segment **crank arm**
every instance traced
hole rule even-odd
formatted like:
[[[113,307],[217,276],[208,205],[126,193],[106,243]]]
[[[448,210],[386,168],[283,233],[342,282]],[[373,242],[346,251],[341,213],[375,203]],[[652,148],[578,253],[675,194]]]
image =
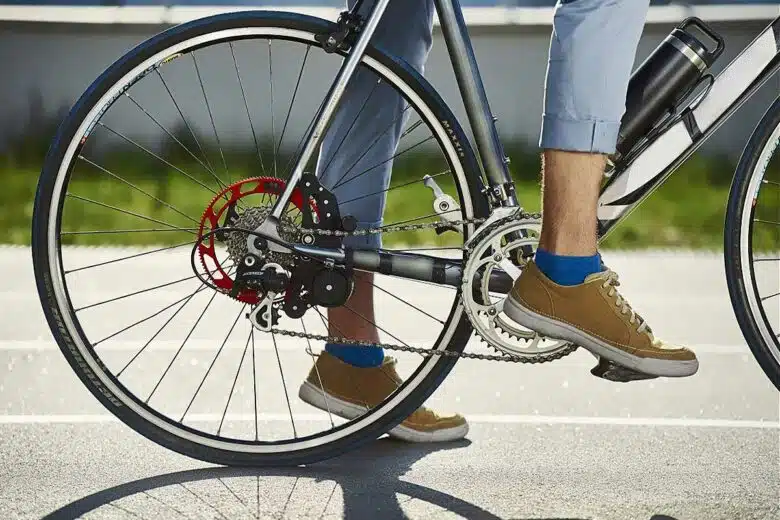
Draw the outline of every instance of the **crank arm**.
[[[362,271],[374,272],[397,277],[460,288],[462,280],[463,266],[461,260],[450,260],[422,254],[405,253],[383,250],[330,249],[296,244],[290,246],[296,253],[325,262],[333,262],[334,265],[345,266],[349,265]],[[507,295],[513,286],[513,278],[502,270],[494,269],[491,273],[489,291]]]

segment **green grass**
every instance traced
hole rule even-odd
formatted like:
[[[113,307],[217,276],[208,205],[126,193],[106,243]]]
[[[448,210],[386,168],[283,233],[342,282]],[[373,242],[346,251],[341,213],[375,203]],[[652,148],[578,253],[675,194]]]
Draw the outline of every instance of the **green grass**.
[[[725,208],[734,165],[719,158],[694,156],[660,188],[610,234],[603,246],[611,249],[672,248],[717,249],[722,247]],[[131,161],[116,155],[104,163],[112,171],[129,180],[139,189],[167,202],[197,222],[214,194],[181,174],[158,163]],[[197,224],[124,183],[83,163],[74,170],[69,193],[131,211],[176,226],[194,228]],[[7,158],[0,162],[0,176],[4,188],[0,192],[0,219],[4,230],[2,242],[15,244],[29,244],[33,201],[39,172],[35,167],[23,166],[34,161],[12,161]],[[139,229],[160,228],[165,226],[72,198],[65,205],[63,230],[78,231],[106,229]],[[385,224],[406,220],[433,212],[431,192],[419,183],[389,192],[385,214]],[[529,211],[537,211],[540,207],[538,156],[516,147],[510,154],[520,200]],[[192,233],[178,232],[83,235],[69,235],[63,243],[85,245],[119,244],[128,245],[181,243],[192,239]],[[451,233],[438,235],[429,230],[385,235],[385,246],[425,244],[450,245],[458,242],[458,237]],[[424,174],[443,170],[442,166],[421,155],[396,164],[393,186],[420,179]],[[759,216],[777,221],[780,214],[780,189],[764,189],[759,200]],[[755,226],[754,242],[758,248],[776,250],[780,247],[777,225]],[[249,169],[253,158],[233,156],[229,161],[233,180],[258,174],[256,167]],[[188,172],[200,172],[196,178],[213,189],[214,182],[196,163],[181,167]],[[780,161],[773,161],[767,178],[780,182]],[[437,178],[444,190],[455,195],[454,185],[445,176]],[[182,165],[182,159],[178,158],[173,164]]]

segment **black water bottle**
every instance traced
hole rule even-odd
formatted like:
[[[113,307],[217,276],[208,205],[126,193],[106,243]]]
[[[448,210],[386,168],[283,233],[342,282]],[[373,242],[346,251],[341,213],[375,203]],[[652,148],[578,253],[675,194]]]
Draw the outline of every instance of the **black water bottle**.
[[[677,103],[693,90],[711,66],[724,50],[724,40],[701,20],[695,17],[690,17],[683,21],[648,57],[631,76],[627,90],[626,109],[622,119],[617,144],[617,152],[622,156],[629,152],[634,145],[647,134],[665,113],[675,107]],[[685,28],[695,26],[717,43],[716,47],[711,51]]]

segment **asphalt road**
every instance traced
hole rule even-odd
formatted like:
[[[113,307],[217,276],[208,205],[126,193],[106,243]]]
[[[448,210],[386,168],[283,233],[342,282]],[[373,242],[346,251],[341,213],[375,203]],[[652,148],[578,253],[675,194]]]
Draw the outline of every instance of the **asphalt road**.
[[[38,303],[27,249],[4,248],[0,250],[0,371],[0,518],[149,518],[153,519],[316,518],[392,519],[399,518],[611,519],[780,519],[780,398],[750,355],[732,314],[719,255],[679,253],[606,254],[605,261],[622,275],[624,292],[661,337],[693,345],[701,360],[700,372],[691,378],[615,384],[597,379],[588,373],[594,359],[582,351],[549,365],[533,367],[463,360],[431,399],[430,406],[462,412],[472,421],[467,441],[447,445],[417,446],[381,439],[358,451],[302,469],[234,470],[197,462],[159,447],[112,418],[81,385],[52,340]],[[233,315],[215,308],[212,320],[223,318],[223,329],[205,328],[196,332],[182,365],[206,367]],[[134,316],[176,299],[173,289],[140,297],[126,316],[95,308],[95,335],[116,329]],[[84,306],[139,283],[100,267],[84,278]],[[279,345],[288,380],[296,385],[308,367],[300,363],[301,345],[288,340]],[[391,313],[388,323],[423,341],[428,328],[423,317],[408,320],[409,314]],[[284,401],[269,398],[267,429],[283,436],[289,426]],[[108,363],[122,362],[138,342],[132,334],[106,346]],[[117,251],[82,250],[75,255],[75,266],[117,256]],[[149,263],[149,285],[182,267],[171,262]],[[163,339],[142,367],[175,350],[173,336]],[[148,385],[148,373],[138,368],[137,385]],[[302,404],[292,411],[303,416],[313,413]],[[212,405],[209,392],[194,408]],[[438,296],[434,290],[422,297],[434,305]],[[230,369],[215,366],[215,380]],[[473,341],[471,351],[483,348]]]

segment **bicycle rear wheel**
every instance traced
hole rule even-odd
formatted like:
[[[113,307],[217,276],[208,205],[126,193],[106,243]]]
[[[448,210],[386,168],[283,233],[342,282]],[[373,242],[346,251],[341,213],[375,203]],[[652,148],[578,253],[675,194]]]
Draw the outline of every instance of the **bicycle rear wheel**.
[[[780,390],[780,262],[780,154],[777,153],[780,145],[780,97],[767,111],[754,131],[740,159],[730,191],[725,224],[725,264],[728,287],[736,317],[746,341],[762,369],[774,385]]]
[[[303,377],[307,368],[306,342],[286,343],[275,336],[261,338],[245,319],[247,305],[207,289],[193,274],[189,257],[201,212],[236,178],[266,176],[283,179],[301,142],[289,137],[295,128],[301,133],[312,112],[299,127],[290,119],[301,78],[328,90],[322,68],[330,60],[334,76],[343,56],[325,53],[314,36],[335,30],[328,21],[292,14],[251,11],[210,17],[174,27],[144,42],[113,64],[81,97],[59,129],[46,158],[36,196],[32,232],[33,263],[40,297],[51,331],[72,368],[101,403],[125,423],[154,442],[194,458],[227,465],[285,465],[317,462],[382,435],[415,410],[437,388],[456,360],[436,355],[414,358],[417,365],[396,392],[358,418],[342,421],[328,413],[316,414],[294,399],[295,390],[285,376]],[[454,116],[428,83],[407,65],[373,47],[369,49],[358,70],[402,95],[412,116],[402,138],[427,129],[431,136],[421,142],[436,144],[437,160],[426,154],[419,163],[459,202],[458,218],[486,217],[488,212],[476,160]],[[462,351],[471,332],[456,289],[409,285],[396,294],[377,282],[375,287],[390,296],[382,305],[389,314],[420,312],[428,321],[416,342],[436,350]],[[290,68],[292,80],[288,90],[277,85],[272,72],[263,95],[270,94],[270,145],[260,147],[253,119],[255,89],[241,75],[265,55],[268,71]],[[203,134],[187,116],[186,99],[176,99],[177,86],[164,78],[185,65],[203,100],[205,126],[216,137],[213,149],[203,144]],[[428,192],[421,175],[415,180],[402,179],[386,190],[398,193],[393,221],[429,222],[439,218],[434,212],[410,218],[402,212]],[[242,117],[255,152],[249,153],[242,171],[229,145],[238,141],[235,129],[218,131],[219,114],[214,102],[235,101],[238,108],[220,113],[231,120]],[[232,93],[221,82],[218,96],[209,99],[203,79],[208,73],[201,63],[209,56],[219,58],[216,76],[223,81],[228,73],[236,75]],[[286,324],[311,333],[324,316],[317,309],[312,321]],[[258,191],[256,205],[268,208],[277,194]],[[431,229],[430,236],[408,236],[428,250],[437,239]],[[274,94],[284,99],[285,118],[275,121]],[[270,396],[286,399],[260,412],[257,404]],[[167,107],[159,113],[149,109],[148,100],[164,99]],[[156,130],[155,138],[136,130],[140,120]],[[430,298],[438,289],[447,292],[449,304]],[[470,224],[455,240],[461,244],[474,229]],[[409,302],[422,296],[427,298],[428,310]],[[441,251],[458,253],[461,245],[449,243]],[[370,149],[372,136],[356,134],[352,139],[365,139]],[[267,389],[281,375],[281,390]],[[387,160],[403,161],[402,152],[396,151]],[[315,64],[314,74],[304,71],[307,62]],[[392,344],[396,335],[380,326]],[[272,58],[284,48],[287,59]],[[105,249],[106,242],[128,250]],[[225,332],[214,342],[216,326]],[[122,143],[122,148],[111,147],[109,139]],[[101,229],[88,228],[91,222],[101,222]],[[179,124],[179,132],[170,130],[172,120]],[[265,354],[255,343],[265,342]],[[419,249],[400,244],[402,250]]]

